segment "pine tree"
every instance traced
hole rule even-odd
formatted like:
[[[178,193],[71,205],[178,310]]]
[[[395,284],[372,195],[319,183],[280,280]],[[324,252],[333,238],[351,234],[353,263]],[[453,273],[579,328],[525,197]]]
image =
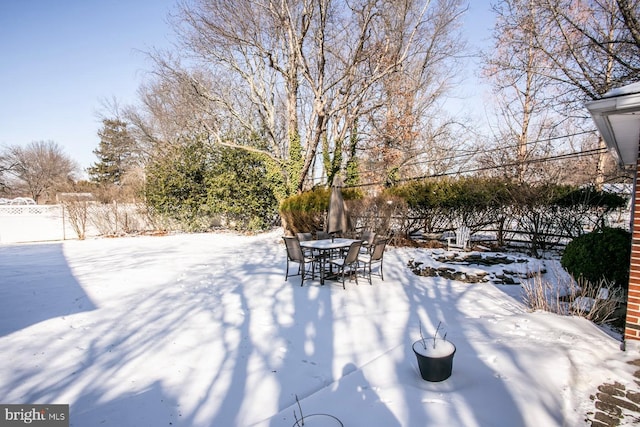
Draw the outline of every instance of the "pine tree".
[[[116,119],[103,119],[103,127],[98,133],[100,140],[99,147],[92,152],[98,157],[98,161],[92,166],[88,168],[88,173],[91,181],[102,184],[109,183],[119,185],[125,172],[133,165],[134,155],[135,141],[128,131],[126,122]]]

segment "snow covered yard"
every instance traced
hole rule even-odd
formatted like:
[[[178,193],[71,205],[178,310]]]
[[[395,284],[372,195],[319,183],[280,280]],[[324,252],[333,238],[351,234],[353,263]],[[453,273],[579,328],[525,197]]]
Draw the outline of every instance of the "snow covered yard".
[[[465,282],[414,275],[406,262],[426,258],[423,249],[388,247],[384,260],[385,280],[350,282],[345,291],[338,282],[307,282],[301,288],[299,276],[284,280],[286,257],[280,231],[252,237],[229,234],[201,234],[127,238],[0,246],[0,403],[69,403],[72,426],[293,426],[297,395],[305,414],[326,413],[336,416],[347,426],[588,426],[587,415],[595,410],[591,397],[600,384],[617,382],[637,390],[630,361],[640,357],[636,349],[620,352],[620,342],[584,319],[530,311],[520,302],[520,286]],[[440,321],[457,348],[452,376],[441,384],[422,381],[410,344],[419,338],[419,321],[430,332]],[[629,416],[620,425],[634,425]]]

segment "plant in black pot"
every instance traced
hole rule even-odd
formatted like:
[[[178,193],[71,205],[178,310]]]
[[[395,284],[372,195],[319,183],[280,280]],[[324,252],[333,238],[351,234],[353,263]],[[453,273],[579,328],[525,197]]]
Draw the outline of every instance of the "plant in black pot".
[[[420,322],[420,333],[421,339],[413,343],[412,348],[416,356],[421,376],[424,380],[432,382],[438,382],[443,381],[451,376],[453,365],[453,359],[456,349],[455,345],[446,339],[446,333],[440,337],[439,334],[442,322],[439,323],[433,337],[429,339],[425,338],[422,332],[422,325]]]

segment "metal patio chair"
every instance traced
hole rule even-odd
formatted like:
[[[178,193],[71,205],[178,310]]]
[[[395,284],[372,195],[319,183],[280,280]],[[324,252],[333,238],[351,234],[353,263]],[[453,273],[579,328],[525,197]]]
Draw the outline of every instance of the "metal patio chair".
[[[366,230],[361,233],[360,240],[364,241],[361,249],[361,253],[370,253],[375,243],[376,233],[370,230]]]
[[[388,240],[386,239],[379,239],[374,245],[371,253],[359,254],[358,261],[364,265],[364,274],[368,275],[369,283],[372,284],[372,269],[374,265],[379,264],[379,274],[382,280],[384,280],[383,273],[383,259],[385,250]]]
[[[291,276],[301,275],[301,286],[303,286],[305,278],[306,278],[309,272],[309,266],[311,270],[311,279],[315,278],[315,268],[316,260],[313,256],[307,255],[302,251],[299,240],[295,237],[284,236],[283,238],[285,242],[287,253],[287,263],[285,281]],[[295,274],[289,274],[289,264],[293,262],[298,264],[298,272]]]
[[[358,258],[359,252],[362,245],[362,241],[355,241],[350,245],[345,257],[335,258],[328,260],[331,264],[336,266],[338,270],[338,274],[342,276],[343,289],[346,289],[345,284],[345,275],[347,268],[350,276],[355,275],[356,284],[358,284],[357,278]]]

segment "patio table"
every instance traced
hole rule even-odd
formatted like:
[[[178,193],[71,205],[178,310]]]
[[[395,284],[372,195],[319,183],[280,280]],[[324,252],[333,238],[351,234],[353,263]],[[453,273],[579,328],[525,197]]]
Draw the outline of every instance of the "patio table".
[[[300,241],[300,246],[305,249],[309,249],[317,253],[320,260],[320,276],[321,284],[324,284],[324,280],[326,276],[326,260],[330,257],[332,252],[341,249],[348,248],[353,242],[360,241],[355,239],[339,238],[335,238],[333,239],[324,239],[304,241]]]

